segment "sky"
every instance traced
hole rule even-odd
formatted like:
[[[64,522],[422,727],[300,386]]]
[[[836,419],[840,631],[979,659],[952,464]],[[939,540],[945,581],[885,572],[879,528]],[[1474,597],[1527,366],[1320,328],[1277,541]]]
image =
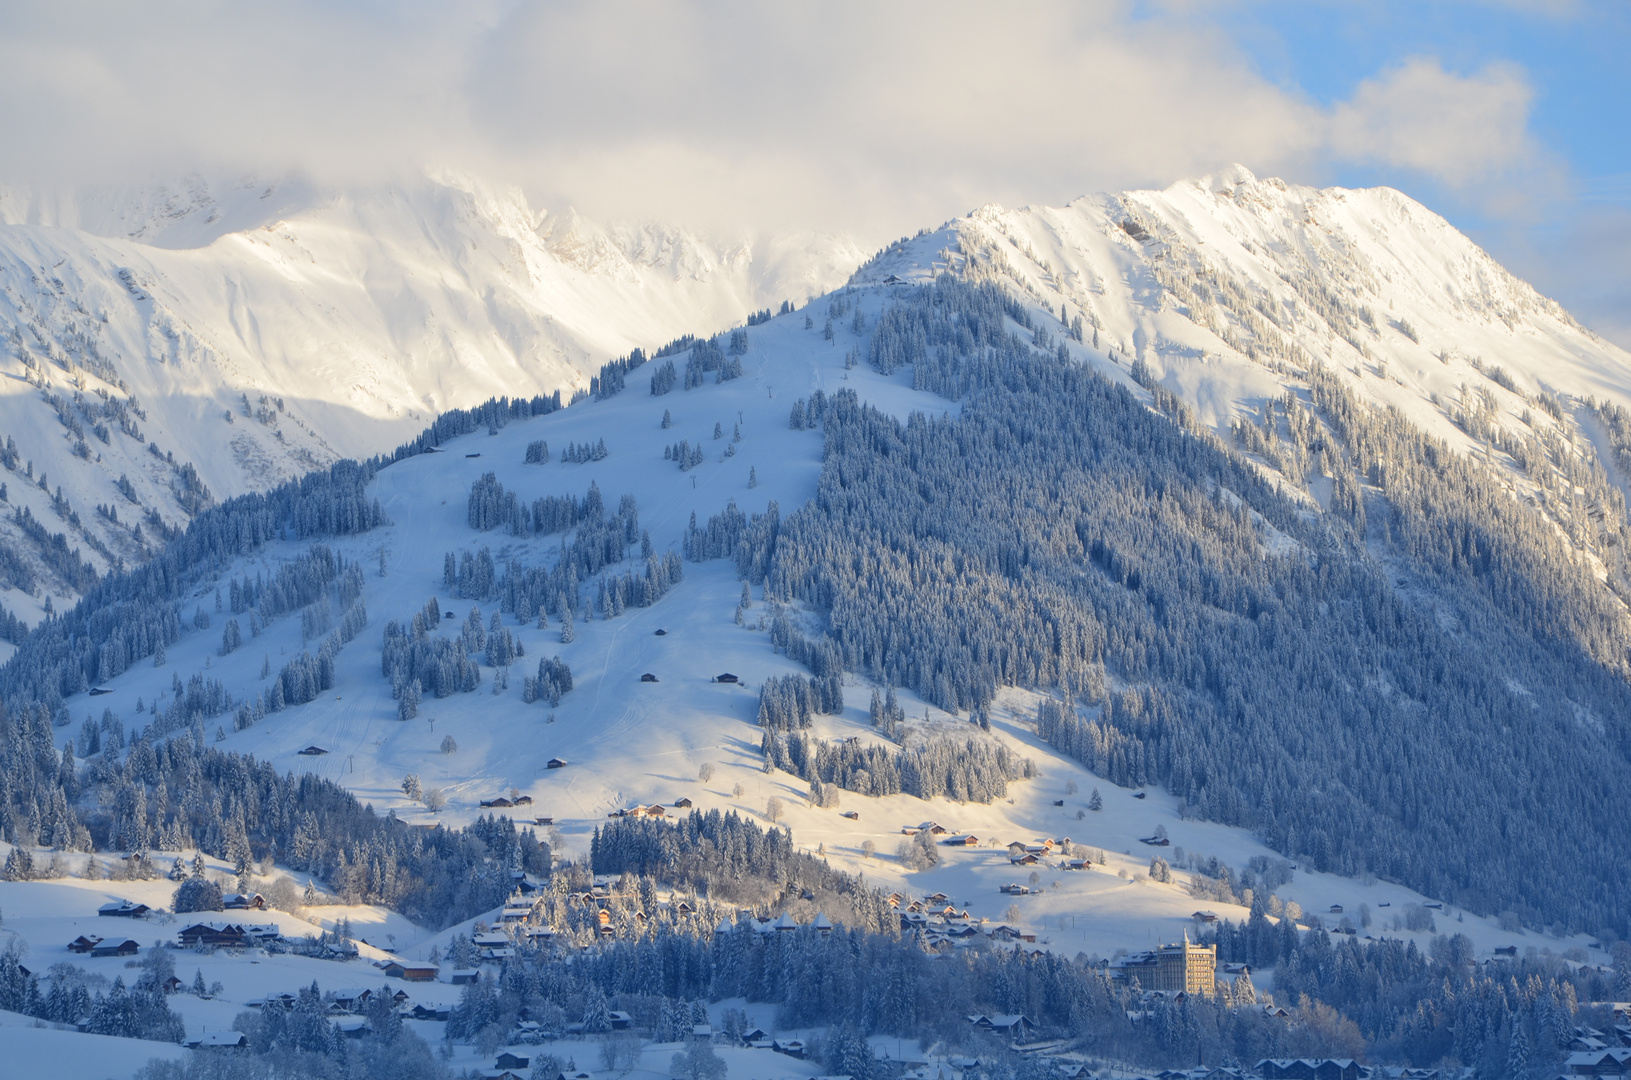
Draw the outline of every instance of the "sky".
[[[1057,204],[1091,191],[1167,185],[1236,162],[1298,183],[1395,186],[1435,209],[1598,331],[1631,348],[1631,4],[1623,0],[1113,0],[996,5],[955,1],[819,4],[491,0],[283,0],[278,5],[162,0],[139,5],[103,0],[11,0],[0,13],[0,182],[57,187],[134,182],[183,174],[302,173],[331,184],[378,182],[404,170],[452,167],[523,187],[537,204],[605,220],[655,218],[734,235],[836,231],[874,246],[985,204]]]

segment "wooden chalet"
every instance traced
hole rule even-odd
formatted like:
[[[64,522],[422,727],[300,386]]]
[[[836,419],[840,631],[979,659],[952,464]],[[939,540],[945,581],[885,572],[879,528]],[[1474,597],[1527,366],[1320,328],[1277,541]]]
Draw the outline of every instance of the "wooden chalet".
[[[248,1049],[248,1037],[242,1032],[228,1031],[222,1032],[204,1033],[192,1039],[187,1040],[184,1044],[188,1049]]]
[[[1631,1048],[1619,1047],[1600,1050],[1574,1052],[1569,1054],[1564,1063],[1569,1077],[1624,1077],[1631,1073]]]
[[[88,954],[104,940],[102,937],[81,935],[68,944],[67,948],[71,952],[84,955]]]
[[[98,909],[98,917],[117,917],[138,918],[145,917],[150,911],[148,905],[134,902],[127,899],[122,899],[101,905]]]
[[[728,673],[722,673],[716,676],[713,681],[717,683],[732,684],[737,684],[741,681],[736,674]]]
[[[258,893],[243,894],[238,892],[223,897],[223,907],[227,910],[265,910],[267,905],[263,896]]]
[[[564,767],[569,763],[566,760],[558,757],[553,757],[546,762],[546,768],[551,769],[556,769]]]
[[[436,980],[439,969],[436,965],[410,963],[405,961],[391,961],[384,966],[383,971],[386,976],[412,982],[432,982]]]
[[[975,1014],[968,1017],[968,1021],[978,1028],[1018,1040],[1035,1032],[1036,1024],[1023,1014],[991,1015]]]
[[[301,756],[318,756],[328,754],[327,750],[315,745],[310,745],[296,753]]]
[[[177,943],[183,947],[246,947],[251,943],[249,936],[243,927],[235,924],[220,925],[205,923],[197,923],[186,927],[177,933]]]
[[[114,957],[133,956],[138,954],[140,950],[140,944],[134,940],[127,939],[116,942],[110,940],[102,942],[90,950],[89,955],[93,957]]]

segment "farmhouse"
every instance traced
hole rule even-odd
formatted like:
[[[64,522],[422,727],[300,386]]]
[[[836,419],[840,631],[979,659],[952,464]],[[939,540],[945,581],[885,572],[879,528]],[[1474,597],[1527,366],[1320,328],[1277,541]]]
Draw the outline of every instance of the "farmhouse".
[[[221,925],[209,923],[198,923],[187,926],[177,933],[178,944],[183,947],[244,947],[250,944],[249,935],[242,926],[231,924]]]
[[[104,917],[124,917],[137,918],[144,917],[149,913],[150,909],[147,905],[133,902],[127,899],[124,899],[101,905],[98,910],[98,915]]]
[[[1623,1077],[1631,1072],[1631,1048],[1620,1047],[1600,1050],[1575,1052],[1568,1055],[1565,1065],[1569,1076],[1586,1077]]]
[[[403,961],[390,961],[383,969],[386,976],[400,979],[404,981],[423,982],[430,982],[435,981],[439,970],[437,966],[425,964],[414,964]]]
[[[216,1032],[204,1033],[187,1041],[184,1045],[191,1049],[245,1049],[248,1045],[248,1037],[240,1032]]]

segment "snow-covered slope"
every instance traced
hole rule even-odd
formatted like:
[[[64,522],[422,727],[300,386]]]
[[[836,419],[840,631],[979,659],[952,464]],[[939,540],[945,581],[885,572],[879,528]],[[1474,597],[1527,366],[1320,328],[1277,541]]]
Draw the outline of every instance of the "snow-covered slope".
[[[396,445],[442,411],[499,395],[522,396],[585,388],[600,363],[637,347],[649,349],[686,332],[715,332],[783,299],[801,300],[843,281],[862,254],[842,237],[808,234],[718,243],[656,223],[603,227],[570,213],[548,216],[518,192],[446,174],[361,190],[325,190],[300,181],[208,183],[60,195],[0,191],[0,330],[6,340],[0,435],[15,440],[19,467],[62,489],[64,503],[12,481],[12,500],[70,539],[95,569],[144,557],[152,538],[131,529],[150,510],[172,525],[188,518],[189,464],[215,499],[258,489],[342,457],[365,456]],[[70,582],[46,573],[30,601],[7,595],[0,600],[25,615],[47,595],[77,592]],[[0,541],[28,556],[32,545],[7,524]],[[93,511],[98,504],[117,508],[119,522]]]
[[[788,425],[793,402],[846,389],[892,415],[957,413],[959,404],[912,388],[912,372],[878,373],[867,362],[872,328],[906,281],[949,270],[1018,289],[1070,362],[1090,365],[1151,401],[1131,371],[1180,395],[1222,436],[1285,393],[1306,393],[1310,364],[1333,370],[1363,400],[1390,404],[1566,524],[1593,520],[1586,495],[1496,449],[1492,429],[1531,433],[1566,461],[1614,475],[1614,456],[1587,397],[1631,403],[1631,365],[1420,207],[1391,192],[1312,192],[1238,175],[1158,192],[1096,197],[1059,210],[982,211],[886,250],[839,296],[748,328],[741,378],[652,395],[661,361],[634,370],[621,394],[458,438],[381,470],[370,485],[391,523],[327,543],[362,568],[369,625],[336,655],[333,689],[238,727],[231,708],[208,722],[205,737],[283,769],[321,774],[414,825],[469,823],[497,796],[527,795],[520,819],[542,818],[558,853],[581,854],[609,813],[638,802],[734,811],[787,826],[798,844],[877,884],[917,896],[941,892],[987,926],[1013,922],[1048,950],[1109,956],[1195,931],[1197,908],[1241,920],[1247,910],[1150,877],[1151,855],[1215,857],[1232,868],[1279,856],[1248,831],[1202,820],[1170,793],[1117,787],[1036,737],[1036,694],[1004,687],[993,706],[989,735],[903,691],[909,745],[946,733],[998,742],[1034,761],[1038,772],[989,804],[841,793],[837,805],[816,805],[804,780],[762,767],[757,692],[771,676],[806,673],[770,640],[771,605],[757,588],[749,605],[731,559],[684,563],[684,579],[652,606],[578,615],[568,640],[557,614],[543,626],[498,615],[526,651],[507,678],[483,663],[476,691],[427,698],[406,722],[381,667],[384,624],[411,619],[431,597],[459,619],[438,622],[428,636],[452,640],[475,605],[486,627],[500,605],[455,596],[443,577],[446,554],[488,550],[497,566],[551,567],[569,535],[472,530],[466,511],[472,484],[489,471],[524,503],[599,489],[608,507],[631,495],[656,555],[681,548],[688,527],[734,503],[745,513],[793,512],[817,492],[824,436]],[[307,546],[280,540],[226,566],[180,604],[185,629],[159,666],[142,659],[90,695],[71,696],[65,740],[105,709],[133,733],[175,700],[177,680],[218,679],[237,702],[269,694],[280,667],[315,646],[292,613],[276,618],[225,656],[215,592],[228,578],[269,577]],[[98,465],[174,502],[178,468],[142,449],[147,440],[202,455],[242,434],[286,453],[255,487],[306,451],[314,463],[367,444],[358,429],[324,427],[343,407],[314,397],[225,424],[219,397],[182,424],[185,396],[158,403],[162,381],[222,363],[169,353],[142,361],[141,437],[85,433],[93,460],[37,455],[52,471]],[[568,220],[534,232],[560,278],[643,294],[645,267],[683,262],[656,232],[615,232]],[[119,894],[164,904],[170,885],[77,880],[0,884],[10,927],[44,960],[93,922],[96,902]],[[193,1036],[224,1023],[248,1001],[318,979],[362,984],[377,976],[360,965],[219,955],[198,965],[222,996],[178,1005]],[[1347,911],[1371,933],[1429,943],[1434,931],[1402,929],[1398,914],[1431,899],[1395,882],[1314,872],[1305,863],[1278,891],[1310,912]],[[1597,963],[1607,959],[1590,937],[1543,935],[1446,905],[1435,928],[1467,934],[1483,958],[1495,947],[1546,948]],[[842,714],[815,718],[813,737],[888,745],[866,713],[872,683],[848,674]],[[895,854],[904,827],[931,819],[980,841],[916,872]],[[437,933],[376,909],[351,913],[399,954],[420,961],[469,923]],[[155,265],[199,250],[160,246],[207,223],[151,213],[115,223],[152,241],[139,251]],[[36,386],[17,382],[18,443],[70,442]],[[1094,867],[1071,871],[1054,855],[1033,868],[1012,865],[1006,844],[1065,837],[1093,852]],[[402,388],[392,382],[352,410],[395,440],[423,423],[429,408],[381,406]],[[521,700],[524,675],[555,655],[570,664],[576,686],[554,706]],[[46,494],[11,476],[9,500],[54,523]],[[29,1032],[29,1054],[60,1054],[66,1032]],[[403,790],[408,774],[448,799],[438,813]],[[108,328],[158,307],[128,290]],[[567,464],[565,447],[605,441],[604,459]],[[682,471],[667,450],[685,439],[702,460]],[[77,232],[87,252],[139,249]],[[1319,483],[1287,473],[1316,513]],[[456,991],[436,984],[413,994],[446,1005]],[[1466,422],[1467,402],[1493,398],[1481,424]],[[528,445],[547,440],[551,463],[527,464]],[[500,349],[492,362],[519,379],[520,362]],[[634,547],[609,573],[644,570]],[[41,352],[30,374],[67,375]],[[211,247],[263,243],[228,230]],[[820,613],[786,606],[794,621],[816,626]],[[1598,531],[1569,534],[1591,555]],[[998,890],[1010,881],[1035,887],[1018,898]],[[474,359],[455,378],[481,384]],[[1172,846],[1143,846],[1160,828]],[[286,324],[267,331],[288,349]]]
[[[1543,431],[1555,422],[1545,414],[1554,402],[1569,414],[1590,397],[1631,405],[1631,355],[1580,326],[1564,309],[1512,275],[1438,215],[1393,189],[1316,189],[1256,177],[1240,165],[1223,173],[1178,183],[1165,190],[1085,196],[1064,207],[984,208],[890,248],[857,273],[855,281],[920,280],[943,270],[1003,281],[1049,309],[1085,318],[1084,344],[1124,365],[1141,358],[1163,385],[1184,397],[1223,436],[1240,416],[1256,420],[1263,402],[1296,387],[1310,362],[1328,365],[1364,400],[1396,407],[1427,432],[1460,447],[1483,449],[1452,417],[1480,406],[1479,387],[1494,394],[1492,424],[1509,432]],[[1566,422],[1564,434],[1587,435]]]
[[[846,389],[893,415],[956,410],[946,399],[912,390],[908,373],[885,376],[845,360],[868,342],[840,317],[830,342],[823,337],[826,304],[751,328],[742,378],[653,397],[648,388],[660,362],[636,370],[621,395],[458,439],[384,469],[371,487],[393,524],[330,544],[344,558],[369,568],[363,593],[371,625],[337,655],[335,689],[238,730],[223,714],[215,745],[339,782],[377,808],[416,823],[467,822],[512,789],[533,799],[523,817],[546,816],[568,852],[585,850],[591,831],[619,807],[691,799],[699,809],[735,809],[762,819],[774,797],[799,843],[873,880],[921,893],[943,890],[980,917],[1003,922],[1011,901],[997,887],[1030,874],[1008,864],[1007,843],[1065,836],[1106,853],[1106,864],[1083,874],[1044,865],[1044,894],[1023,901],[1020,920],[1056,948],[1103,953],[1177,936],[1198,904],[1183,887],[1148,881],[1149,852],[1138,841],[1164,825],[1176,846],[1239,866],[1273,852],[1242,830],[1188,819],[1175,797],[1116,788],[1040,742],[1034,731],[1035,695],[1005,690],[993,711],[994,739],[1039,763],[1041,777],[1012,785],[1008,799],[985,804],[843,794],[840,806],[811,806],[802,780],[763,770],[756,719],[759,690],[768,677],[805,671],[769,642],[770,614],[759,591],[736,622],[743,586],[730,559],[684,564],[684,580],[652,606],[576,620],[568,642],[556,617],[542,627],[504,615],[501,622],[526,649],[503,688],[487,666],[478,691],[424,700],[415,719],[403,722],[381,666],[381,629],[388,620],[408,621],[430,598],[455,615],[432,634],[454,638],[474,606],[485,626],[499,608],[455,597],[444,581],[444,556],[488,548],[497,566],[549,567],[565,537],[471,530],[466,514],[472,483],[489,471],[522,501],[583,494],[595,483],[609,508],[631,494],[657,554],[680,549],[687,527],[734,502],[745,514],[794,510],[814,495],[822,457],[821,433],[788,428],[788,409],[799,398]],[[186,631],[161,668],[141,662],[106,685],[109,695],[67,702],[75,723],[108,707],[133,730],[152,721],[138,709],[169,706],[176,676],[219,678],[240,702],[268,691],[282,666],[307,648],[298,619],[284,616],[230,655],[220,656],[220,614],[210,629]],[[1313,912],[1335,903],[1401,904],[1424,899],[1402,886],[1302,872],[1284,892]],[[934,870],[913,875],[893,857],[903,828],[927,819],[979,836],[979,848],[954,851]],[[887,745],[867,717],[870,682],[848,676],[844,714],[817,720],[816,736]],[[556,707],[521,701],[522,676],[555,655],[570,664],[576,686]],[[969,722],[902,692],[913,743],[940,734],[969,735]],[[224,577],[269,575],[306,546],[278,542],[227,568]],[[845,296],[872,323],[890,300],[891,286],[855,288]],[[1491,946],[1517,938],[1470,914],[1456,928]],[[408,773],[449,800],[437,814],[402,791]],[[574,465],[558,460],[563,446],[601,441],[606,458]],[[703,462],[683,472],[664,450],[683,439],[704,449]],[[556,461],[526,464],[526,447],[546,440]],[[1095,786],[1104,796],[1103,811],[1083,814]],[[198,590],[197,605],[212,611],[214,583]],[[714,681],[722,671],[741,677],[736,685]],[[1246,913],[1208,902],[1223,915]]]

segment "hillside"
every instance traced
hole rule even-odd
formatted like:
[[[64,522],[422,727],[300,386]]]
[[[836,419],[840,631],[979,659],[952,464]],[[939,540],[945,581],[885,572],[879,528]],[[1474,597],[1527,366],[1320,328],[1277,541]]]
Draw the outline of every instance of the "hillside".
[[[270,875],[310,876],[394,926],[393,953],[422,960],[495,911],[511,867],[638,877],[629,905],[688,887],[722,909],[676,937],[704,941],[734,907],[893,932],[893,914],[853,882],[710,878],[699,851],[741,860],[728,844],[653,862],[641,839],[685,835],[665,822],[614,815],[635,805],[735,814],[875,887],[950,901],[985,931],[973,946],[937,936],[913,952],[1003,964],[997,926],[1035,935],[1040,965],[1111,958],[1189,933],[1223,936],[1197,910],[1260,928],[1223,958],[1251,964],[1259,987],[1332,1000],[1357,1026],[1283,1036],[1243,1027],[1237,1043],[1277,1054],[1351,1051],[1435,1063],[1459,1037],[1484,1047],[1484,1002],[1444,976],[1491,981],[1494,948],[1509,946],[1561,993],[1609,993],[1611,948],[1631,930],[1621,785],[1630,757],[1623,469],[1627,360],[1397,193],[1300,190],[1240,173],[1158,192],[1096,197],[1059,210],[981,211],[886,249],[841,289],[771,319],[602,375],[599,395],[567,405],[521,394],[443,417],[396,453],[199,511],[157,563],[105,580],[78,609],[45,622],[1,671],[7,847],[206,854]],[[916,1030],[869,995],[780,1002],[783,1029],[842,1011],[868,1035]],[[1351,971],[1375,963],[1443,998],[1428,1032]],[[969,975],[965,1010],[1067,1009],[1047,994]],[[906,832],[930,820],[975,842],[926,852]],[[61,936],[66,924],[29,900],[21,934]],[[517,840],[493,812],[534,826],[548,850]],[[1085,1010],[1125,1026],[1128,1001],[1109,997]],[[1022,866],[1008,846],[1061,840]]]
[[[790,236],[718,244],[659,224],[601,226],[572,214],[549,215],[530,206],[522,194],[455,176],[409,176],[387,187],[326,190],[293,178],[72,193],[0,192],[0,317],[10,389],[0,397],[0,438],[8,439],[9,499],[79,550],[87,566],[64,565],[8,519],[0,533],[20,593],[0,594],[0,602],[32,623],[46,595],[73,597],[117,560],[136,563],[156,551],[162,527],[184,525],[202,504],[273,485],[336,460],[378,453],[413,435],[439,412],[499,395],[574,394],[607,359],[688,333],[733,325],[757,310],[825,291],[851,271],[861,254],[840,237]]]

